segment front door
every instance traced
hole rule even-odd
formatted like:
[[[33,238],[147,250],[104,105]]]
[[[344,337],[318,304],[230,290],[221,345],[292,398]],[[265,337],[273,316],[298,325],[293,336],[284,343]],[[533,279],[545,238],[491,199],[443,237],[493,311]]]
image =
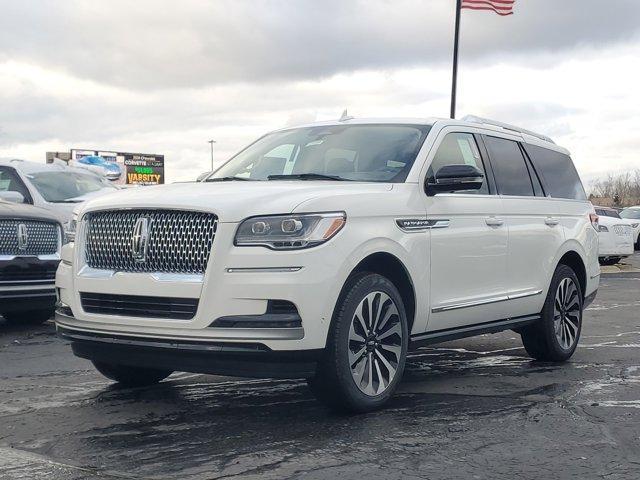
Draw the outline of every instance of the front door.
[[[425,197],[427,219],[434,221],[431,231],[431,270],[430,275],[431,307],[427,329],[430,332],[502,319],[508,316],[506,310],[508,235],[507,225],[503,217],[502,200],[496,193],[490,171],[478,145],[478,137],[470,133],[463,133],[447,128],[441,132],[427,162],[430,166],[426,174],[427,178],[434,175],[441,166],[452,164],[467,164],[475,166],[485,173],[485,182],[480,190],[451,193],[441,193]]]

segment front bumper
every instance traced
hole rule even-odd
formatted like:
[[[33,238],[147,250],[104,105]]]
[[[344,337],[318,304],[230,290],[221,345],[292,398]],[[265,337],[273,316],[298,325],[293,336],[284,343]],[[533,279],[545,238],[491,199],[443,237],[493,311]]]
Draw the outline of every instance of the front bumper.
[[[61,302],[69,306],[74,314],[69,317],[55,319],[61,327],[94,334],[180,341],[250,343],[259,343],[274,351],[294,351],[324,349],[335,304],[343,284],[355,264],[345,260],[350,252],[347,248],[353,241],[340,239],[347,234],[346,229],[330,242],[312,249],[296,251],[271,251],[261,247],[233,247],[233,240],[237,224],[219,223],[206,273],[201,278],[167,274],[109,272],[87,269],[76,253],[63,248],[63,260],[55,276]],[[110,296],[169,297],[198,300],[197,310],[193,318],[183,319],[96,312],[83,307],[82,293],[102,294]],[[297,324],[283,316],[267,318],[269,301],[290,302],[300,318]],[[256,329],[256,322],[263,322],[266,326]]]
[[[598,236],[599,242],[599,247],[598,254],[600,258],[607,257],[625,257],[634,254],[634,246],[633,237],[630,235],[618,235],[611,231],[609,232],[600,232]]]
[[[86,332],[63,327],[59,320],[70,318],[56,311],[57,332],[60,337],[71,342],[72,350],[76,356],[90,360],[126,365],[197,373],[260,378],[309,378],[314,376],[322,350],[289,351],[277,352],[260,343],[239,343],[146,338]]]
[[[0,261],[0,312],[9,312],[50,308],[54,307],[56,299],[53,275],[58,264],[58,260],[40,260],[35,257],[17,257],[13,259]]]

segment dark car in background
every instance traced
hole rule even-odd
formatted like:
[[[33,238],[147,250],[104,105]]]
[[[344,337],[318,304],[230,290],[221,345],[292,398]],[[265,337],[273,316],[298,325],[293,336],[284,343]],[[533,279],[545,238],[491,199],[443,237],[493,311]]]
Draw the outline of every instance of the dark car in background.
[[[60,251],[63,240],[62,228],[56,217],[43,209],[27,205],[7,202],[0,200],[0,313],[8,322],[41,323],[49,319],[53,314],[56,300],[55,289],[55,275],[60,259]]]

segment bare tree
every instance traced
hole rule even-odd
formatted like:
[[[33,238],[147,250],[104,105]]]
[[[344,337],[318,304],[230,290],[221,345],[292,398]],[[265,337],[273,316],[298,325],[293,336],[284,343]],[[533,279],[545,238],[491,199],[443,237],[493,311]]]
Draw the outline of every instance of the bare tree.
[[[613,204],[621,207],[640,204],[640,168],[636,170],[618,174],[608,174],[605,178],[592,182],[591,195],[595,197],[612,200]]]

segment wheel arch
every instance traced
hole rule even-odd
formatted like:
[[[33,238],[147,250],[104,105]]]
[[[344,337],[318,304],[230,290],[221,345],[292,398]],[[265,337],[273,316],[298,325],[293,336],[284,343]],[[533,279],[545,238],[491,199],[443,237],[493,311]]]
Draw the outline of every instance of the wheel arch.
[[[408,322],[408,331],[411,332],[416,316],[416,293],[412,278],[408,270],[402,261],[396,256],[388,252],[380,251],[379,252],[371,253],[359,261],[359,262],[351,271],[348,276],[349,279],[354,275],[363,272],[376,273],[389,279],[397,288],[402,298],[406,313]],[[339,300],[344,295],[347,282],[345,282],[340,293]]]
[[[557,265],[563,264],[571,268],[575,273],[578,278],[580,285],[583,298],[585,297],[587,285],[587,274],[585,262],[580,254],[575,250],[567,250],[562,256],[557,263]]]

